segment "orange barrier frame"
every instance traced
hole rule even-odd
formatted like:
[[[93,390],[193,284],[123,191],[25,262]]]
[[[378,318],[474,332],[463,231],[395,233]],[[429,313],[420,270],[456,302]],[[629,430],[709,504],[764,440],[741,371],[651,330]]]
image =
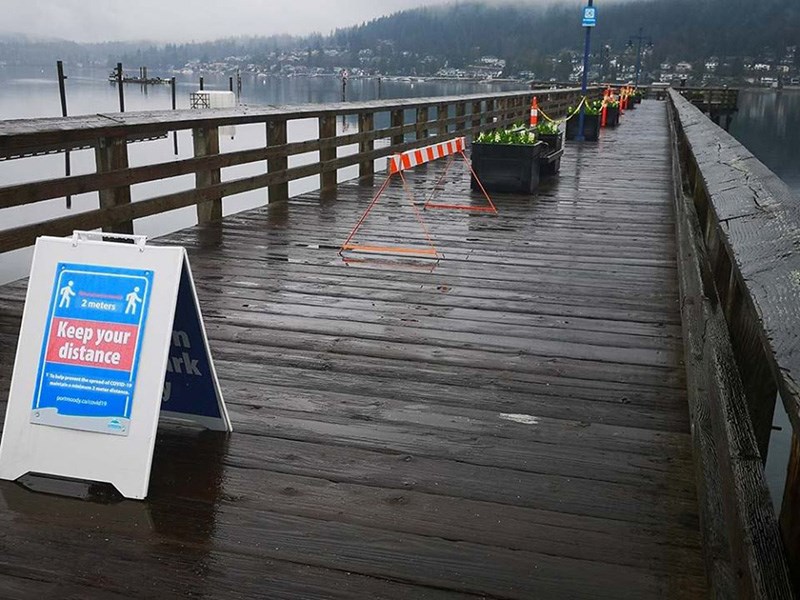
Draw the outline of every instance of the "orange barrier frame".
[[[458,153],[461,156],[468,168],[472,177],[474,177],[479,187],[488,203],[488,206],[473,206],[443,203],[436,203],[432,202],[434,195],[447,174],[451,165],[455,159],[455,155],[449,155],[448,161],[442,174],[437,181],[430,195],[426,200],[423,206],[423,210],[432,209],[466,210],[476,212],[490,212],[496,215],[498,213],[497,209],[471,165],[463,150]]]
[[[346,251],[362,252],[387,255],[417,256],[426,258],[431,257],[439,258],[439,254],[434,244],[427,227],[419,211],[415,205],[404,176],[401,170],[394,173],[390,173],[357,222],[340,248],[339,255],[346,260],[342,253]],[[415,218],[419,224],[429,248],[421,248],[397,246],[386,246],[350,243],[362,226],[384,192],[388,187],[393,177],[397,172],[403,183],[404,192],[414,213]]]

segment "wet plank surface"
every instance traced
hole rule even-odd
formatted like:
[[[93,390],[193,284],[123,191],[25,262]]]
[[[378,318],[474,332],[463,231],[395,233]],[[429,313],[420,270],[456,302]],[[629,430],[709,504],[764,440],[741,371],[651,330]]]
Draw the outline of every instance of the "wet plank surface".
[[[544,184],[536,197],[495,196],[500,215],[462,211],[427,211],[425,217],[441,261],[381,260],[344,264],[336,251],[372,196],[374,188],[347,183],[327,200],[311,194],[294,199],[286,209],[275,207],[229,217],[219,226],[183,230],[158,241],[187,246],[223,389],[236,431],[229,437],[165,428],[160,429],[148,501],[101,504],[34,493],[0,481],[0,598],[46,598],[697,598],[705,594],[682,360],[665,104],[647,101],[597,144],[568,144],[559,178]],[[359,242],[392,246],[415,245],[424,241],[401,186],[393,184],[363,227]],[[24,283],[0,288],[0,398],[7,395],[24,291]],[[456,162],[446,175],[443,200],[480,204],[481,197],[469,193],[465,169]],[[409,187],[421,199],[444,168],[436,163],[410,174]]]

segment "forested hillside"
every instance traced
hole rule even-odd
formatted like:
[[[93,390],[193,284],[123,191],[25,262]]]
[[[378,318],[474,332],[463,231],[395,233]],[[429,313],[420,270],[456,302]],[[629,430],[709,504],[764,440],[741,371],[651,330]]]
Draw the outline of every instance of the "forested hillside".
[[[0,40],[0,61],[9,64],[50,64],[58,58],[70,61],[145,64],[153,68],[177,68],[191,61],[208,63],[238,57],[240,63],[267,64],[287,60],[308,68],[362,67],[372,72],[432,74],[444,66],[460,68],[488,55],[505,60],[507,74],[528,70],[550,75],[555,56],[582,51],[583,31],[580,25],[580,2],[561,3],[547,8],[538,8],[521,1],[502,5],[467,2],[400,12],[353,27],[307,37],[235,38],[211,42],[166,45],[115,43],[83,45],[60,41],[32,42],[13,37]],[[648,61],[696,61],[712,57],[751,57],[761,61],[777,61],[786,56],[786,48],[800,44],[800,0],[645,0],[620,4],[598,0],[599,23],[594,32],[594,49],[622,55],[631,36],[642,28],[655,44]]]

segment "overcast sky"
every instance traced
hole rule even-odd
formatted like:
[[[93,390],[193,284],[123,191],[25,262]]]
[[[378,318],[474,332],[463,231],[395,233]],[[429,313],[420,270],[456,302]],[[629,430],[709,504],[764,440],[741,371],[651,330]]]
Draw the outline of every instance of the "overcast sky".
[[[268,35],[278,33],[304,34],[316,31],[327,33],[336,27],[352,25],[380,16],[416,6],[448,3],[447,0],[392,0],[385,2],[377,0],[78,0],[4,0],[0,22],[0,32],[14,32],[86,42],[113,40],[197,41],[242,35]],[[516,0],[540,4],[557,0]],[[578,4],[580,0],[558,0]],[[489,0],[496,3],[504,0]]]

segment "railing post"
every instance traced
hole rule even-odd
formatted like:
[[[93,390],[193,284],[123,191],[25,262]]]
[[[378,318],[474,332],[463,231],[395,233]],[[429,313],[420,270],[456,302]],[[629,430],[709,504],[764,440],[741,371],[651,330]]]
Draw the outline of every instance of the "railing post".
[[[762,462],[766,464],[778,391],[769,365],[768,358],[758,332],[758,326],[747,309],[744,298],[739,288],[734,271],[729,266],[730,272],[723,308],[734,348],[748,406],[748,411]],[[714,267],[719,269],[719,260]],[[720,252],[726,252],[721,247]]]
[[[488,99],[486,102],[486,114],[492,116],[487,116],[487,125],[492,125],[488,129],[494,131],[497,127],[493,125],[497,118],[496,116],[492,114],[495,110],[496,103],[494,99]]]
[[[437,135],[442,136],[448,134],[448,128],[447,121],[449,114],[449,104],[440,104],[437,108]]]
[[[127,141],[125,137],[116,137],[112,138],[101,138],[95,148],[96,173],[104,173],[116,170],[127,169],[129,165],[127,147]],[[98,191],[100,208],[109,208],[126,204],[130,204],[131,200],[130,186],[127,185]],[[102,228],[106,232],[133,234],[133,222],[129,220]]]
[[[287,122],[284,118],[277,120],[272,120],[267,123],[267,146],[272,147],[281,146],[286,144],[288,140],[287,129]],[[268,202],[273,203],[288,200],[289,194],[288,188],[289,186],[288,182],[273,184],[268,187]],[[283,171],[288,168],[288,156],[284,153],[279,156],[268,159],[267,164],[268,172],[273,173]]]
[[[472,116],[472,128],[480,128],[482,124],[483,120],[483,114],[482,101],[476,101],[472,103],[472,108],[471,112]]]
[[[320,160],[323,166],[320,178],[321,191],[328,192],[336,189],[337,183],[337,171],[335,168],[325,167],[325,163],[333,161],[337,158],[337,152],[335,144],[327,147],[321,147],[319,152]],[[319,138],[320,142],[332,141],[336,136],[336,119],[335,115],[324,115],[319,117]]]
[[[800,445],[796,431],[792,435],[791,448],[781,508],[779,518],[779,522],[782,536],[787,555],[787,561],[796,590],[800,587]]]
[[[404,126],[404,110],[402,109],[391,110],[390,124],[392,128],[395,128]],[[391,136],[391,145],[396,146],[404,143],[405,135],[401,133]]]
[[[511,104],[513,108],[512,113],[512,118],[515,123],[522,118],[522,98],[515,98],[511,100]]]
[[[193,133],[194,156],[198,157],[214,155],[219,153],[219,132],[218,127],[194,128]],[[215,194],[204,201],[198,203],[196,207],[199,224],[222,220],[222,198],[220,194]],[[196,172],[195,176],[196,188],[201,188],[219,184],[221,180],[220,169],[216,168]]]
[[[466,122],[465,118],[466,112],[466,104],[467,103],[463,102],[456,103],[455,115],[457,119],[455,126],[455,132],[463,131],[466,127]]]
[[[374,181],[374,158],[368,158],[359,163],[359,176],[362,183],[372,185]],[[371,133],[374,129],[374,113],[360,113],[358,117],[359,132],[362,136]],[[362,138],[359,144],[359,153],[363,154],[374,151],[374,140]]]
[[[508,116],[508,100],[505,98],[501,98],[497,100],[497,107],[500,112],[498,118],[498,122],[503,129],[506,125],[506,123]]]
[[[427,125],[429,118],[429,111],[427,106],[416,108],[416,139],[419,140],[426,138],[429,132]]]

